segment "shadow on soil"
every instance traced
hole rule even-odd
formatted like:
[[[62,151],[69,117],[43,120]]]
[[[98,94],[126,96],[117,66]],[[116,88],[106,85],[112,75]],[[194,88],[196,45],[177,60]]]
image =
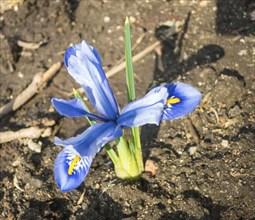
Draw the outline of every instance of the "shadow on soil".
[[[26,211],[22,216],[21,219],[31,220],[38,219],[68,219],[71,213],[67,208],[70,201],[71,200],[65,199],[54,199],[46,201],[40,201],[36,199],[31,199],[29,202],[29,206]]]
[[[241,1],[231,0],[217,0],[216,6],[217,4],[216,25],[216,32],[225,35],[244,35],[255,34],[255,1],[253,0],[245,0]]]
[[[162,53],[161,58],[157,53],[156,55],[154,73],[153,77],[153,81],[149,87],[148,91],[157,86],[163,83],[169,83],[174,80],[179,76],[182,75],[198,66],[202,66],[209,65],[217,61],[222,58],[225,54],[224,50],[221,46],[214,44],[206,45],[193,54],[185,60],[180,60],[180,54],[182,46],[182,41],[186,32],[187,27],[189,18],[187,19],[183,29],[182,37],[177,37],[177,33],[171,31],[171,27],[168,32],[165,29],[163,33],[160,29],[160,35],[157,29],[155,34],[162,42]],[[144,145],[146,145],[146,142],[152,140],[156,138],[159,130],[159,127],[155,125],[146,125],[142,127],[141,134],[141,139]],[[229,74],[233,74],[233,71],[228,71]],[[173,35],[168,35],[169,31]],[[176,52],[176,48],[178,48],[178,52]]]
[[[77,220],[88,219],[94,220],[101,219],[120,219],[124,217],[129,217],[122,212],[122,207],[119,203],[114,201],[108,194],[100,190],[96,190],[91,187],[86,187],[85,189],[85,193],[84,197],[89,201],[92,201],[89,204],[83,203],[82,208],[80,208],[77,212]],[[131,213],[130,216],[134,215],[134,213]]]
[[[185,219],[194,220],[206,220],[221,219],[221,213],[228,209],[228,207],[226,206],[224,206],[213,203],[212,199],[210,197],[206,197],[202,195],[202,194],[195,190],[187,190],[182,193],[184,197],[186,200],[191,199],[199,203],[201,206],[202,207],[208,211],[208,214],[206,214],[203,216],[199,218],[197,218],[194,216],[189,215],[187,212],[181,211],[180,210],[163,215],[160,219],[161,220],[172,219],[187,220]]]

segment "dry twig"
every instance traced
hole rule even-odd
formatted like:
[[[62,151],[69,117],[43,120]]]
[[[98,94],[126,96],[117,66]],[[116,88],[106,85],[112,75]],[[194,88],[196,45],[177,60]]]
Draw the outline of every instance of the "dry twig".
[[[27,128],[21,129],[17,131],[10,131],[0,132],[0,143],[4,143],[19,139],[26,138],[35,139],[33,138],[38,138],[44,133],[47,128],[46,129],[42,128],[34,127],[29,127],[31,128]]]
[[[19,191],[23,192],[24,190],[19,186],[17,177],[15,175],[13,179],[13,184]]]
[[[81,205],[84,199],[85,192],[83,192],[80,197],[77,203],[77,205]]]
[[[136,41],[134,45],[133,47],[132,45],[132,51],[134,51],[142,41],[145,36],[145,34],[142,34]],[[125,56],[124,56],[115,64],[118,65],[121,63],[125,60]]]
[[[0,118],[1,118],[8,113],[16,110],[20,107],[36,94],[39,90],[43,88],[50,79],[58,72],[62,65],[60,61],[54,64],[44,73],[36,73],[30,85],[24,90],[15,98],[0,108]]]
[[[158,40],[157,42],[156,42],[139,53],[135,55],[132,59],[133,63],[134,63],[139,60],[145,56],[149,53],[153,51],[160,43]],[[123,62],[121,64],[115,67],[106,73],[106,75],[108,78],[114,75],[118,72],[124,69],[126,64],[127,63]]]
[[[30,49],[34,50],[39,48],[41,45],[45,43],[45,41],[40,41],[42,42],[37,43],[23,42],[25,41],[18,40],[17,43],[17,45],[21,47],[26,49]]]
[[[217,123],[219,124],[219,120],[220,122],[219,117],[217,111],[214,109],[216,108],[210,107],[210,111],[213,112],[216,118]]]

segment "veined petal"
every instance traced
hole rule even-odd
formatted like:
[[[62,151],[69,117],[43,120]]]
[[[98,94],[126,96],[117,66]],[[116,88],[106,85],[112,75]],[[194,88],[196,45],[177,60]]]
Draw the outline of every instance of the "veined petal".
[[[58,186],[62,192],[67,192],[72,190],[78,187],[83,181],[88,173],[90,167],[92,162],[93,158],[92,156],[85,157],[81,157],[81,155],[72,147],[74,146],[66,146],[58,155],[55,161],[54,168],[54,175],[56,182]]]
[[[163,115],[162,120],[169,120],[176,119],[188,114],[193,111],[200,102],[202,95],[198,90],[187,84],[179,82],[175,83],[173,83],[165,85],[168,91],[168,95]]]
[[[107,121],[107,120],[103,118],[90,113],[86,111],[84,105],[81,100],[76,98],[71,100],[66,100],[54,98],[51,101],[53,105],[56,110],[60,115],[65,116],[69,118],[76,117],[86,116],[92,119],[97,120],[103,121]]]
[[[168,94],[166,88],[162,86],[160,86],[153,89],[143,97],[132,102],[127,105],[122,111],[120,116],[117,121],[117,122],[120,126],[127,127],[133,127],[140,126],[146,124],[156,124],[158,125],[161,119]]]
[[[80,134],[75,137],[70,138],[65,140],[62,140],[56,137],[55,140],[55,144],[60,146],[64,146],[65,147],[70,145],[74,147],[74,148],[81,156],[82,157],[90,157],[90,156],[94,157],[97,152],[107,143],[110,141],[120,137],[122,133],[121,127],[112,122],[107,122],[105,123],[99,124],[95,124],[89,127],[87,130]]]
[[[65,54],[64,59],[67,69],[69,73],[84,89],[88,97],[95,108],[104,118],[111,120],[115,120],[118,115],[118,107],[116,99],[111,89],[108,81],[104,72],[100,58],[98,52],[84,41],[80,44],[78,44],[73,47],[68,48]]]

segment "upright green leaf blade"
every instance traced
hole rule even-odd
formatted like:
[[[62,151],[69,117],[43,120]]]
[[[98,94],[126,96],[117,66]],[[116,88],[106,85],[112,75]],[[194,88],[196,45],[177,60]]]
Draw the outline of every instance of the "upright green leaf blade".
[[[125,51],[126,69],[126,79],[128,94],[128,101],[130,102],[135,100],[136,99],[135,90],[134,77],[133,70],[132,55],[131,38],[130,29],[130,25],[128,17],[127,16],[125,23]]]
[[[125,23],[125,49],[126,69],[126,79],[128,94],[128,101],[130,102],[135,100],[136,99],[135,90],[134,75],[133,71],[132,54],[131,38],[130,29],[130,25],[128,17],[127,16]],[[136,161],[139,169],[140,174],[144,171],[144,167],[143,162],[141,145],[140,136],[140,132],[138,127],[134,127],[133,129],[132,127],[132,134],[134,142],[135,152]]]

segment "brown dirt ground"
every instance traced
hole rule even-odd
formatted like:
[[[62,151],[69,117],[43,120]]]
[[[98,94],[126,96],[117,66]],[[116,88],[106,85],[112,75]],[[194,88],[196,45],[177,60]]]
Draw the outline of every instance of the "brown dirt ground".
[[[118,180],[115,176],[112,165],[104,149],[97,155],[87,178],[79,188],[69,193],[61,193],[54,182],[53,173],[53,165],[55,157],[61,149],[53,145],[53,137],[34,140],[42,143],[41,153],[37,153],[28,148],[25,140],[18,140],[0,145],[0,181],[1,219],[161,219],[222,219],[226,220],[245,219],[255,219],[255,97],[255,61],[254,36],[255,32],[253,1],[219,0],[204,1],[200,0],[131,1],[39,0],[29,0],[0,14],[0,35],[1,40],[0,61],[0,106],[17,96],[31,81],[35,73],[44,71],[54,63],[63,59],[63,53],[71,43],[80,43],[83,38],[97,48],[102,58],[105,69],[110,70],[123,56],[123,25],[126,16],[132,16],[132,35],[133,45],[140,36],[144,35],[143,40],[134,51],[134,55],[156,41],[155,35],[162,40],[162,54],[152,53],[146,56],[135,64],[137,95],[142,97],[148,89],[161,83],[180,81],[188,83],[198,88],[203,94],[204,98],[200,106],[189,116],[175,121],[162,123],[160,127],[146,126],[142,127],[142,136],[144,160],[151,159],[156,163],[157,171],[154,177],[147,173],[138,181],[131,183]],[[13,131],[32,126],[39,126],[48,121],[53,120],[61,127],[57,135],[62,138],[70,137],[82,131],[87,126],[86,122],[80,119],[71,120],[62,118],[52,110],[50,98],[55,97],[67,98],[67,93],[78,87],[67,73],[64,67],[49,83],[47,87],[17,111],[1,119],[0,124],[0,131]],[[110,79],[110,83],[122,108],[126,102],[125,73],[121,71]],[[162,21],[187,20],[182,34],[169,37],[167,28],[157,28]],[[32,50],[23,49],[17,46],[17,39],[29,42],[47,42],[38,49]],[[84,192],[84,197],[78,206],[77,202]],[[106,16],[111,20],[106,24]]]

